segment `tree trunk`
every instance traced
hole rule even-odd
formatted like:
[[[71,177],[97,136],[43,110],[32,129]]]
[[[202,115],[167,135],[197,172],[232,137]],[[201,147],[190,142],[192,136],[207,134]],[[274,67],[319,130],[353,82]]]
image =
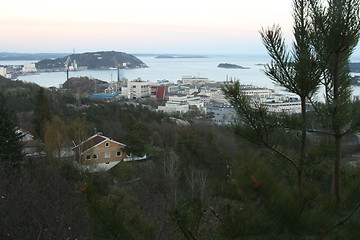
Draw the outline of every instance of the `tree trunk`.
[[[301,116],[302,120],[301,124],[302,129],[301,148],[300,157],[298,167],[298,173],[297,171],[298,177],[298,184],[300,189],[302,188],[303,182],[303,168],[305,155],[306,141],[306,99],[305,97],[301,97]]]
[[[335,197],[338,202],[340,201],[341,194],[340,189],[341,191],[340,179],[341,181],[341,137],[337,135],[335,137],[335,161],[334,168],[333,185],[332,190]]]

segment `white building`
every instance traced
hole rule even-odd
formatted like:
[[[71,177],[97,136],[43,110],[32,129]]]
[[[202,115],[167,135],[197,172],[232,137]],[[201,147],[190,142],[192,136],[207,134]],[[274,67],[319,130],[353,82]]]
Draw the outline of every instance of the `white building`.
[[[183,96],[169,96],[169,99],[165,105],[166,106],[159,106],[157,110],[169,113],[187,113],[192,107],[196,107],[201,113],[206,113],[206,109],[204,106],[204,102],[201,101],[200,97],[195,97],[190,95],[187,95]]]
[[[204,78],[188,76],[183,76],[182,79],[182,84],[186,84],[195,85],[204,84],[209,82],[209,79],[208,78]]]
[[[270,100],[272,101],[267,101],[263,103],[268,109],[269,112],[272,113],[289,113],[287,114],[301,113],[301,101],[297,100],[298,101],[282,101]]]
[[[151,83],[148,81],[142,81],[139,79],[138,79],[128,83],[127,92],[129,100],[130,99],[135,99],[139,98],[148,97],[151,95]]]
[[[0,67],[0,76],[6,77],[7,75],[7,71],[6,67]]]
[[[266,88],[262,88],[251,85],[245,85],[241,86],[241,91],[247,96],[264,98],[268,98],[272,96],[273,92],[271,89]]]
[[[22,72],[25,73],[30,73],[35,72],[37,71],[35,65],[35,63],[27,63],[29,64],[24,64],[23,69],[22,67]]]
[[[193,85],[189,85],[191,86],[180,86],[180,90],[178,92],[181,94],[187,95],[191,95],[195,93],[198,93],[199,89],[195,86]]]
[[[209,97],[209,101],[212,101],[222,103],[227,103],[228,105],[228,101],[226,100],[224,95],[221,89],[219,88],[208,88],[206,89],[201,89],[200,93],[198,94],[201,95],[207,96]]]

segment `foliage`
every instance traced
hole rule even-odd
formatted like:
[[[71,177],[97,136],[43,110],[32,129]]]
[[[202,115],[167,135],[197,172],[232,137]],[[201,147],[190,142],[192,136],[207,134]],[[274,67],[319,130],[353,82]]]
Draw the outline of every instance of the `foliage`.
[[[353,105],[351,99],[351,81],[349,65],[349,61],[350,57],[358,43],[360,34],[360,17],[359,15],[360,1],[356,0],[342,0],[340,1],[329,1],[327,6],[322,5],[320,1],[311,1],[312,12],[313,30],[311,31],[313,40],[312,44],[316,52],[316,58],[322,69],[322,83],[325,88],[325,104],[319,104],[314,106],[317,110],[323,128],[328,131],[333,136],[335,144],[334,175],[334,182],[333,189],[335,197],[340,201],[341,195],[341,161],[342,157],[341,150],[343,137],[348,134],[360,130],[360,117],[358,113],[354,115]]]
[[[135,179],[136,177],[135,172],[133,167],[133,163],[129,162],[122,162],[118,164],[113,168],[110,171],[112,175],[116,180],[116,182],[120,184],[120,183],[130,181]]]
[[[21,133],[16,132],[17,122],[16,116],[12,110],[8,106],[4,96],[0,92],[0,165],[5,164],[16,165],[21,162],[23,157],[22,152],[22,145],[20,141],[22,137]]]
[[[131,152],[132,155],[139,156],[145,152],[145,146],[148,141],[150,137],[151,133],[147,126],[143,123],[140,122],[135,119],[133,115],[129,114],[125,116],[124,123],[125,128],[126,126],[127,132],[125,138],[127,146],[125,147],[125,151],[129,153],[128,156]]]
[[[92,184],[86,184],[82,189],[85,199],[85,205],[90,216],[91,216],[93,233],[95,239],[122,239],[126,240],[135,239],[155,239],[155,232],[153,226],[147,223],[137,204],[136,199],[135,199],[128,195],[122,190],[116,187],[111,188],[108,194],[102,197],[96,193],[96,189],[94,189]]]
[[[89,236],[90,229],[89,228],[88,218],[82,208],[78,188],[74,188],[79,178],[79,172],[70,164],[60,161],[48,161],[45,159],[33,159],[33,161],[20,165],[17,170],[0,167],[0,191],[1,195],[0,202],[0,239],[83,239]]]
[[[358,194],[354,194],[354,188],[358,186],[354,181],[346,182],[347,194],[351,193],[355,195],[348,198],[349,202],[340,206],[335,204],[334,200],[330,197],[329,193],[322,192],[320,186],[317,182],[305,181],[301,192],[294,186],[289,186],[280,181],[277,175],[278,170],[275,169],[265,161],[260,161],[248,155],[248,159],[235,167],[228,166],[228,183],[219,186],[219,191],[223,193],[224,198],[222,206],[215,210],[220,216],[221,224],[220,231],[225,238],[232,239],[334,239],[338,238],[343,239],[354,239],[358,231],[352,223],[360,221],[358,209],[359,207]],[[346,179],[352,176],[350,173],[345,173]]]
[[[36,93],[39,89],[39,86],[33,83],[25,83],[19,80],[14,81],[0,76],[0,91],[6,98],[9,104],[17,113],[29,111],[29,109],[33,109],[36,97]]]
[[[89,124],[85,117],[83,118],[78,117],[74,120],[73,120],[69,126],[69,136],[72,141],[74,141],[75,144],[78,145],[84,141],[89,137],[89,133],[91,128],[91,124]]]
[[[50,106],[47,98],[45,94],[45,90],[44,88],[40,88],[37,96],[35,105],[34,110],[34,116],[33,121],[34,131],[35,137],[36,137],[44,141],[44,128],[46,123],[50,121],[51,118],[50,113]]]
[[[68,128],[65,124],[63,120],[58,116],[54,116],[51,120],[51,121],[46,123],[45,125],[44,132],[44,140],[47,151],[48,157],[51,158],[53,157],[60,158],[63,156],[62,152],[64,148],[69,146],[70,144],[70,139],[68,133]]]
[[[186,239],[193,239],[191,240],[200,239],[209,239],[211,236],[210,232],[208,228],[212,226],[210,222],[211,217],[209,212],[207,212],[203,204],[198,200],[194,200],[190,201],[183,199],[181,199],[178,204],[173,206],[172,210],[169,210],[170,218],[173,223],[174,227],[178,230],[178,237],[175,237],[175,239],[183,239],[179,236],[183,236],[185,240]]]
[[[291,53],[287,51],[279,27],[274,27],[261,32],[264,44],[273,60],[265,69],[265,73],[274,81],[300,97],[302,105],[301,114],[289,116],[281,114],[269,114],[261,103],[253,102],[243,94],[239,82],[229,82],[224,86],[223,91],[226,97],[235,108],[239,116],[239,121],[233,128],[235,134],[262,147],[266,154],[248,159],[243,157],[228,167],[228,183],[218,187],[224,205],[218,209],[221,233],[225,238],[248,239],[355,239],[358,230],[354,229],[354,224],[359,221],[359,205],[358,194],[352,195],[355,185],[354,181],[349,181],[349,169],[343,164],[344,171],[340,172],[342,149],[342,137],[359,130],[360,117],[354,110],[359,105],[350,101],[350,78],[348,68],[349,58],[358,41],[360,28],[359,21],[359,1],[328,1],[327,6],[316,0],[305,1],[294,0],[295,40]],[[325,87],[325,103],[315,103],[313,96],[316,92],[320,83]],[[310,125],[306,106],[308,102],[312,103],[317,118],[315,124]],[[343,199],[340,198],[340,184],[342,184]],[[328,136],[333,136],[334,142],[330,144]],[[334,168],[333,174],[329,174],[330,168]],[[333,199],[331,188],[333,178]],[[297,188],[294,180],[297,175]],[[318,136],[321,141],[314,141]],[[341,178],[348,181],[341,182]]]

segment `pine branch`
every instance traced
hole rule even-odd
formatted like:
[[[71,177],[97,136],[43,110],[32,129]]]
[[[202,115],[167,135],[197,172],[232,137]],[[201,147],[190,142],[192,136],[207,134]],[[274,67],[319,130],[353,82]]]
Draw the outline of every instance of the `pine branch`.
[[[324,135],[333,136],[334,136],[334,134],[330,132],[321,131],[319,130],[307,129],[306,131],[310,133],[316,133]]]
[[[256,145],[261,145],[265,147],[274,152],[286,160],[292,165],[293,165],[296,170],[299,170],[299,168],[293,159],[292,159],[280,151],[273,147],[269,144],[263,139],[260,139],[263,141],[259,142],[253,141],[252,139],[247,137],[247,135],[244,135],[237,131],[236,132],[236,134],[240,136],[242,138],[250,142],[251,143],[258,144]],[[238,129],[234,129],[236,130]]]
[[[293,165],[296,170],[299,170],[299,168],[295,162],[295,161],[290,158],[291,157],[286,156],[286,155],[275,148],[264,142],[265,145],[263,146],[265,146],[271,150],[272,151],[276,153],[285,159],[292,165]]]
[[[333,231],[339,227],[344,225],[358,210],[359,208],[360,210],[360,202],[346,217],[333,226],[329,228],[330,229],[326,231],[324,235],[328,234],[328,233]]]

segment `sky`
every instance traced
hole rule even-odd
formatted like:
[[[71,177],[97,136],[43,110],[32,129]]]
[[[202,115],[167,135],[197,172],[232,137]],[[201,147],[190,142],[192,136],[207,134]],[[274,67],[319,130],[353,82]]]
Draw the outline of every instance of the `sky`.
[[[262,44],[259,32],[262,28],[277,24],[282,27],[285,37],[292,41],[292,0],[223,0],[219,1],[191,0],[174,1],[170,0],[139,0],[135,1],[123,0],[103,0],[99,1],[67,0],[58,1],[40,0],[5,0],[1,2],[0,27],[0,52],[26,52],[30,53],[47,52],[59,52],[64,53],[74,52],[105,51],[115,50],[130,53],[163,53],[196,54],[267,54]]]

